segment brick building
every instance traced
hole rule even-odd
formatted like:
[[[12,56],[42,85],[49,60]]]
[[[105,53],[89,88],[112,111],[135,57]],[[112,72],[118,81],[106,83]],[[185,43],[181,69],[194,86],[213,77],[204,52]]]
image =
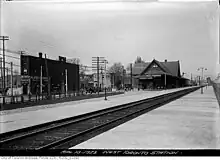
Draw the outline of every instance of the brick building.
[[[28,55],[21,55],[21,83],[23,87],[23,92],[24,94],[28,94],[30,93],[35,94],[40,92],[40,82],[41,72],[42,74],[42,92],[47,94],[48,90],[48,86],[51,93],[56,91],[61,92],[65,92],[66,79],[67,76],[67,84],[68,90],[69,91],[78,91],[79,89],[79,65],[68,63],[66,63],[66,58],[64,57],[59,56],[59,60],[46,59],[42,57],[42,53],[39,53],[39,57],[32,56]],[[65,72],[67,69],[67,75],[66,77],[66,72]]]

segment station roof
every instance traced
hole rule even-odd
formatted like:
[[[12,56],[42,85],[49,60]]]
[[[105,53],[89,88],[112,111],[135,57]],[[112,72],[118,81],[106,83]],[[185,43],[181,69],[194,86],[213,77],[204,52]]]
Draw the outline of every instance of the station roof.
[[[147,62],[143,63],[135,63],[132,69],[132,71],[133,75],[137,75],[141,74],[144,69],[150,64],[150,62]]]
[[[144,73],[147,74],[165,74],[170,75],[176,77],[181,77],[180,72],[180,66],[179,61],[168,61],[160,62],[154,59],[152,62],[138,63],[134,64],[133,71],[133,75],[143,75]],[[149,72],[150,67],[154,64],[157,64],[160,68],[161,70],[156,73],[153,73],[156,71],[152,72],[152,71]]]

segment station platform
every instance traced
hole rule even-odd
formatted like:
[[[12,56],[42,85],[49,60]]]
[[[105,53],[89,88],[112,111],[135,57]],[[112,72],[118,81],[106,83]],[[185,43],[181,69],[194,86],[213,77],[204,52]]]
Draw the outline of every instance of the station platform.
[[[219,107],[212,86],[204,89],[204,94],[202,94],[200,89],[183,97],[158,108],[136,118],[91,139],[69,149],[215,149],[220,148],[220,116]]]
[[[104,97],[84,100],[68,102],[38,106],[23,108],[12,110],[0,111],[0,127],[1,125],[0,133],[3,133],[15,130],[40,124],[53,121],[62,119],[90,112],[123,104],[148,98],[176,91],[186,89],[184,88],[180,88],[176,89],[157,91],[135,91],[127,92],[124,94],[106,97],[109,99],[104,101]]]

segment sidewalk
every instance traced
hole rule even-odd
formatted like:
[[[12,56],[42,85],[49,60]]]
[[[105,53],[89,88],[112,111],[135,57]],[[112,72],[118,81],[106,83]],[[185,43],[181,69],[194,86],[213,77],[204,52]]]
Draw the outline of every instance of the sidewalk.
[[[72,149],[134,149],[216,149],[216,148],[220,149],[220,114],[218,104],[212,87],[211,86],[206,89],[204,87],[204,94],[201,94],[200,89],[175,101],[169,103],[163,106],[138,117],[130,121],[110,130],[91,139],[76,146],[72,147]]]
[[[176,89],[160,91],[149,91],[129,92],[123,95],[112,96],[108,97],[108,101],[105,101],[103,97],[101,98],[100,98],[78,101],[61,103],[57,104],[40,106],[36,106],[28,108],[21,109],[17,109],[10,112],[4,112],[4,110],[1,116],[0,114],[0,122],[1,128],[0,133],[2,133],[18,129],[35,125],[48,122],[57,120],[74,116],[94,111],[119,105],[139,100],[144,99],[158,95],[164,94],[183,89],[183,88],[179,89]]]

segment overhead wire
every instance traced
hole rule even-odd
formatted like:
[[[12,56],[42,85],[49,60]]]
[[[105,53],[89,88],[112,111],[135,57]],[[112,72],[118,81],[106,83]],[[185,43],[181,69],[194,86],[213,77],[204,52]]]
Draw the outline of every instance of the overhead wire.
[[[13,66],[21,67],[22,66],[12,63]],[[7,64],[12,64],[9,62],[4,62]],[[1,67],[1,66],[0,65],[0,67]]]
[[[9,49],[5,49],[5,51],[11,53],[21,55],[21,52],[19,51],[14,51]],[[4,51],[2,50],[4,49],[0,48],[1,51]]]
[[[20,58],[8,55],[5,55],[5,57],[8,57],[20,60]],[[3,54],[0,54],[1,55],[3,56]]]

